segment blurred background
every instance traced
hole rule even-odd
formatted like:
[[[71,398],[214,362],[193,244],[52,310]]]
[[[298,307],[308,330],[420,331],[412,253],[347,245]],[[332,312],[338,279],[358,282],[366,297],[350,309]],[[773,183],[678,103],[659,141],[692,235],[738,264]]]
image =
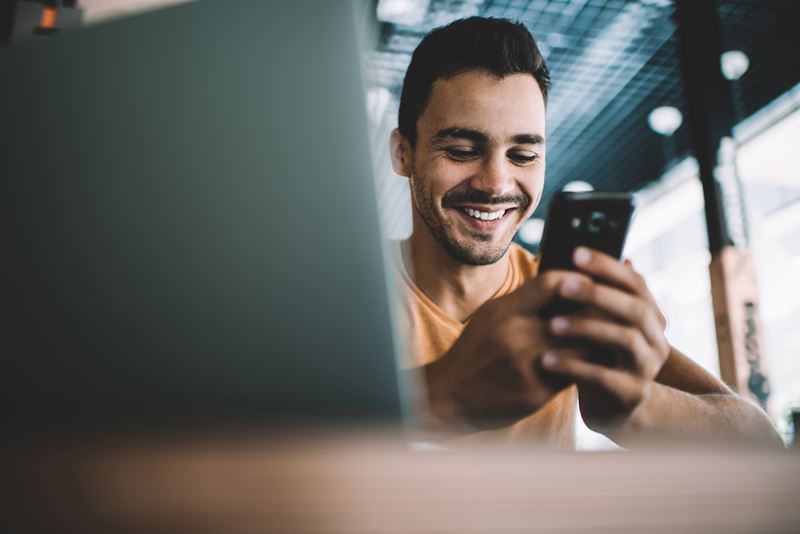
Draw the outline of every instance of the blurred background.
[[[667,335],[672,343],[718,377],[720,372],[709,276],[710,255],[704,212],[704,198],[696,161],[691,155],[678,42],[676,5],[669,0],[383,0],[376,4],[380,35],[367,63],[373,85],[368,94],[369,115],[374,122],[380,205],[387,237],[399,239],[411,234],[408,183],[392,174],[387,148],[388,132],[396,126],[399,94],[411,53],[426,32],[453,20],[474,15],[510,18],[524,23],[533,34],[551,70],[552,88],[548,102],[547,171],[543,200],[516,238],[520,244],[537,253],[550,196],[561,190],[626,190],[638,192],[637,211],[625,252],[644,276],[668,320]],[[746,242],[755,259],[771,392],[768,412],[788,440],[790,410],[800,405],[800,152],[795,148],[800,138],[800,4],[796,0],[716,0],[721,33],[720,68],[729,84],[733,102],[732,182],[725,192],[732,236]],[[579,422],[579,446],[592,449],[612,446],[604,437],[590,432]]]
[[[510,18],[524,23],[534,35],[550,67],[553,84],[548,105],[548,169],[543,201],[517,237],[518,243],[537,253],[549,198],[560,190],[635,190],[638,206],[625,253],[645,276],[668,321],[667,334],[672,344],[719,377],[720,372],[709,272],[711,258],[704,211],[704,195],[686,121],[686,105],[675,3],[668,0],[372,0],[363,2],[373,37],[364,54],[368,112],[372,123],[378,197],[384,235],[390,239],[405,239],[411,232],[410,199],[406,180],[393,174],[388,157],[388,133],[396,126],[399,93],[411,53],[428,30],[473,15]],[[720,146],[721,171],[718,177],[734,243],[750,251],[755,259],[763,334],[762,353],[768,362],[769,412],[785,439],[790,440],[790,412],[800,405],[800,149],[800,4],[797,0],[715,0],[714,5],[719,22],[720,68],[732,98],[733,133]],[[40,1],[7,2],[0,15],[1,40],[14,45],[30,39],[51,38],[60,32],[188,0],[118,0]],[[579,425],[580,448],[593,449],[613,446],[604,438]]]

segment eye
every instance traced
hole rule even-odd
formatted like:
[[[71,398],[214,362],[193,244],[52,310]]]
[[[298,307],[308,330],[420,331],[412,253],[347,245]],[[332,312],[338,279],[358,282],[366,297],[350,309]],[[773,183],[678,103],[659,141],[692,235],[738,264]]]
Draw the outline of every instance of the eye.
[[[466,161],[474,158],[479,155],[479,151],[475,149],[471,148],[463,147],[453,147],[449,148],[446,148],[445,151],[450,158],[459,161]]]
[[[530,152],[512,152],[508,154],[510,160],[519,165],[527,165],[532,163],[539,158],[538,154]]]

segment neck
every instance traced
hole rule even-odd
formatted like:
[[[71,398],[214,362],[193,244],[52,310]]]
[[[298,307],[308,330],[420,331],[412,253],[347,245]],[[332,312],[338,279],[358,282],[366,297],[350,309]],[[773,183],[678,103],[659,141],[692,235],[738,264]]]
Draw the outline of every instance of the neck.
[[[424,229],[418,228],[416,224],[411,238],[403,243],[403,261],[407,271],[418,288],[433,302],[450,316],[461,322],[468,320],[478,308],[491,298],[502,286],[508,275],[509,263],[508,254],[504,255],[498,262],[488,265],[467,265],[452,258],[442,246]]]

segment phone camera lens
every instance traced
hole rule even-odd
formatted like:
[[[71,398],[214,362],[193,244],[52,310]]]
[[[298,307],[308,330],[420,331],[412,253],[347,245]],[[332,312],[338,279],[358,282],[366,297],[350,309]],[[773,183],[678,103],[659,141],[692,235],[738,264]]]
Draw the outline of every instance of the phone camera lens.
[[[600,232],[604,225],[606,218],[605,213],[596,211],[592,212],[587,222],[587,227],[588,231],[592,233],[596,233]]]

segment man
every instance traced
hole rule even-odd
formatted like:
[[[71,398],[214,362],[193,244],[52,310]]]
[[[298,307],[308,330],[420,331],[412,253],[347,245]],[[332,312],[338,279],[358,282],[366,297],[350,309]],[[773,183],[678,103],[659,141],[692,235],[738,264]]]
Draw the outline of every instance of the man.
[[[582,272],[555,271],[536,276],[536,259],[511,241],[516,231],[535,209],[543,189],[546,156],[545,111],[550,73],[532,37],[523,26],[509,21],[473,17],[433,31],[418,45],[406,74],[401,97],[398,128],[391,133],[391,153],[394,171],[409,178],[413,207],[413,235],[403,245],[397,261],[404,283],[406,324],[413,365],[423,379],[425,396],[420,399],[421,427],[437,436],[455,437],[489,430],[502,441],[533,441],[574,449],[574,413],[577,397],[583,419],[590,428],[604,433],[624,446],[636,437],[740,437],[776,443],[780,441],[765,414],[669,345],[664,336],[665,321],[642,278],[630,264],[588,249],[576,249],[574,259]],[[583,303],[585,312],[543,321],[537,312],[558,297]],[[600,349],[617,355],[614,365],[600,365],[592,355]]]

